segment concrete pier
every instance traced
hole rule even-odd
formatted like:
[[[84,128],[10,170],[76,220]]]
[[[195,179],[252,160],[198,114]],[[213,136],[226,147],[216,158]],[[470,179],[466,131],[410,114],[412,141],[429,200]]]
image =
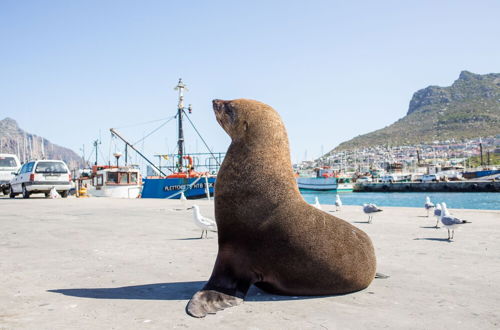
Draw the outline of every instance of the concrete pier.
[[[448,182],[428,182],[424,183],[418,182],[408,182],[386,183],[363,183],[355,185],[353,191],[358,192],[500,192],[500,181],[493,182],[475,181],[452,181]]]
[[[452,214],[473,222],[456,232],[454,242],[447,241],[447,230],[434,228],[436,221],[433,217],[427,217],[424,208],[387,208],[375,216],[372,224],[366,223],[367,217],[359,206],[344,206],[340,212],[334,212],[336,206],[322,205],[325,211],[342,218],[365,231],[373,240],[377,257],[377,271],[390,276],[386,279],[375,279],[367,289],[347,295],[320,297],[282,296],[270,294],[252,287],[243,304],[199,320],[185,314],[185,306],[192,295],[201,288],[210,276],[217,252],[217,233],[208,233],[208,239],[200,239],[201,231],[194,225],[191,211],[185,208],[198,203],[203,215],[213,218],[213,202],[134,199],[88,198],[84,199],[0,198],[0,329],[51,329],[349,329],[494,329],[500,327],[500,290],[500,211],[451,210]]]

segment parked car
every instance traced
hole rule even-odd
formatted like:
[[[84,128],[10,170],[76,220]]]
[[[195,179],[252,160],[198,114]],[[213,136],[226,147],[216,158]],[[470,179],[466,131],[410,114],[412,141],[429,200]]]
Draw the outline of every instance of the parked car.
[[[63,197],[67,197],[71,186],[71,175],[66,164],[62,161],[58,160],[39,160],[28,162],[21,167],[10,182],[9,197],[14,198],[17,194],[22,194],[23,198],[29,198],[32,193],[44,193],[47,197],[51,189],[55,188],[58,193]]]
[[[422,178],[422,182],[439,182],[440,180],[438,176],[434,174],[430,174],[426,175],[423,175]]]
[[[10,181],[14,176],[11,172],[17,172],[21,165],[19,160],[17,156],[13,154],[0,154],[0,193],[7,195],[9,191]]]

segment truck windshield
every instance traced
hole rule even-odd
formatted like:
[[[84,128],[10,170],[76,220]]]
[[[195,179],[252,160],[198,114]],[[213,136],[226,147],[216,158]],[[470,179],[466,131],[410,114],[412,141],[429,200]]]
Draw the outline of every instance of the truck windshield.
[[[35,172],[38,173],[69,173],[65,164],[61,162],[39,162],[36,167]]]
[[[14,157],[0,157],[0,167],[6,167],[8,168],[13,167],[17,167],[16,161],[15,161]]]

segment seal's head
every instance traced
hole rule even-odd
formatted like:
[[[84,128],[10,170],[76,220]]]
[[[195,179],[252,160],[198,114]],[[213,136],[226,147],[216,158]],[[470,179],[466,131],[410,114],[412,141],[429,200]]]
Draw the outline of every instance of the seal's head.
[[[217,99],[213,101],[213,107],[217,120],[224,130],[226,131],[233,141],[244,140],[249,143],[264,139],[276,142],[277,138],[287,144],[287,138],[285,128],[278,113],[271,107],[263,103],[249,99],[223,100]]]

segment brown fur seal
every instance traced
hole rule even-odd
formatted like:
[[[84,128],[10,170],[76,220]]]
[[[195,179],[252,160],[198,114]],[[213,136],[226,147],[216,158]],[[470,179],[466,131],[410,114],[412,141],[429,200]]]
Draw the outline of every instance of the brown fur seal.
[[[287,295],[328,295],[349,293],[366,288],[374,278],[376,269],[376,260],[371,240],[364,232],[343,220],[319,210],[305,202],[299,192],[292,168],[286,131],[278,113],[268,105],[253,100],[239,99],[231,101],[214,100],[213,105],[217,120],[231,138],[232,142],[218,174],[215,191],[215,213],[218,230],[219,249],[212,275],[202,290],[195,293],[186,308],[188,314],[198,318],[241,303],[252,283],[271,293]]]

